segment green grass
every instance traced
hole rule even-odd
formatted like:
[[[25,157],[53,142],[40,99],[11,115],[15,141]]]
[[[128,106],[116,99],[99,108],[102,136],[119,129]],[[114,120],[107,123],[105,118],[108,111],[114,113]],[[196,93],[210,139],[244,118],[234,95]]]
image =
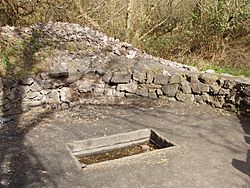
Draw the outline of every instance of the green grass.
[[[10,62],[8,56],[7,56],[4,54],[2,54],[2,63],[3,63],[5,67],[9,67],[10,66]]]
[[[33,68],[40,64],[40,62],[36,55],[36,51],[37,53],[43,45],[39,42],[39,33],[35,31],[30,35],[26,35],[22,37],[20,37],[13,35],[3,35],[0,39],[0,75],[4,77],[22,77],[27,75],[28,74],[34,74]]]
[[[185,49],[185,45],[182,43],[175,45],[173,40],[169,36],[153,37],[146,38],[143,42],[139,47],[146,51],[148,53],[156,56],[175,61],[179,63],[190,65],[196,67],[202,71],[212,69],[217,73],[221,74],[226,73],[236,76],[244,76],[250,78],[250,71],[248,63],[249,61],[249,56],[247,55],[249,52],[249,43],[250,35],[245,37],[233,42],[234,45],[230,46],[229,43],[223,52],[219,50],[217,51],[213,50],[212,52],[207,52],[207,54],[201,54],[187,50],[186,49],[189,49],[189,45]]]
[[[215,72],[220,74],[225,73],[231,74],[237,76],[244,76],[250,78],[250,70],[242,70],[236,69],[232,67],[227,67],[225,68],[214,65],[206,65],[208,66],[204,66],[199,69],[202,71],[204,71],[210,69],[214,70]]]

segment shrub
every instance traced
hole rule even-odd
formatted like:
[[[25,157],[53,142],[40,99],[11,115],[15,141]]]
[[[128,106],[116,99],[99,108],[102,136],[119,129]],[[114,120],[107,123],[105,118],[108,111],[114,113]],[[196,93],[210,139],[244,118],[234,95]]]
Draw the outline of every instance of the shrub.
[[[37,22],[62,21],[73,22],[93,27],[105,32],[111,36],[116,37],[129,42],[141,48],[154,55],[172,59],[185,59],[185,63],[192,63],[196,60],[198,65],[207,62],[223,67],[229,66],[240,69],[248,67],[250,57],[245,54],[250,53],[249,44],[245,39],[249,39],[250,27],[250,0],[73,0],[69,1],[61,0],[38,0],[34,1],[30,0],[2,0],[0,3],[0,25],[30,25]],[[202,63],[197,62],[201,59]]]

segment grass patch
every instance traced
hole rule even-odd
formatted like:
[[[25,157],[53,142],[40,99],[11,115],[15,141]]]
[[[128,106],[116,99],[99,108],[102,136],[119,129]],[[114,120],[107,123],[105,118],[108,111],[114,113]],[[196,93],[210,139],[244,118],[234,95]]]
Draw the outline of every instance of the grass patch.
[[[192,56],[193,57],[187,57],[183,56],[185,57],[179,58],[177,60],[178,62],[189,65],[197,67],[200,71],[213,70],[217,73],[220,74],[225,73],[230,74],[236,76],[244,76],[250,78],[250,69],[246,69],[235,66],[232,64],[227,64],[216,61],[212,62],[211,60],[205,60],[200,57],[196,57]]]
[[[225,73],[231,74],[237,76],[242,76],[249,77],[250,79],[250,70],[242,70],[236,69],[232,67],[221,67],[214,65],[206,65],[208,66],[201,67],[200,70],[203,71],[211,69],[215,71],[215,72],[220,74]]]
[[[21,77],[27,74],[32,73],[33,73],[33,68],[39,63],[39,59],[36,55],[36,51],[37,53],[41,47],[41,43],[39,41],[39,36],[38,32],[34,31],[31,35],[27,35],[22,37],[16,36],[18,35],[3,34],[0,39],[0,58],[1,56],[0,62],[1,66],[0,67],[0,72],[1,76],[8,77]]]
[[[64,42],[59,39],[55,41],[53,37],[47,35],[39,30],[35,30],[30,34],[24,34],[18,35],[14,32],[2,32],[0,38],[0,77],[8,77],[21,78],[25,77],[29,75],[36,74],[40,72],[48,71],[50,65],[53,61],[55,54],[62,53],[79,53],[82,55],[86,55],[97,52],[99,50],[96,48],[91,46],[87,46],[85,42],[71,41],[64,41]]]
[[[5,77],[23,78],[23,77],[45,71],[49,68],[47,58],[50,58],[55,50],[61,46],[55,42],[51,41],[48,37],[44,36],[43,33],[37,30],[33,30],[31,34],[23,34],[20,36],[14,32],[10,34],[11,33],[3,33],[0,39],[0,76]]]

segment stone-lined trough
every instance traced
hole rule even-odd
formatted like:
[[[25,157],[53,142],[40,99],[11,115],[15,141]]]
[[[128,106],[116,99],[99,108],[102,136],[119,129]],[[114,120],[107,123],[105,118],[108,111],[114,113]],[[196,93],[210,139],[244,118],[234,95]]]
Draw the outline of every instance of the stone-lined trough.
[[[129,156],[133,155],[137,155],[139,158],[142,154],[146,155],[150,152],[159,152],[157,151],[165,152],[164,148],[169,148],[175,145],[163,137],[155,131],[151,129],[143,129],[141,130],[134,131],[132,132],[124,133],[103,137],[79,141],[72,142],[67,144],[67,147],[75,160],[78,166],[82,168],[86,167],[89,164],[84,164],[84,161],[91,161],[90,164],[93,165],[99,161],[102,162]],[[90,159],[92,155],[92,158],[101,157],[106,159],[100,160]],[[106,156],[111,155],[113,156]]]

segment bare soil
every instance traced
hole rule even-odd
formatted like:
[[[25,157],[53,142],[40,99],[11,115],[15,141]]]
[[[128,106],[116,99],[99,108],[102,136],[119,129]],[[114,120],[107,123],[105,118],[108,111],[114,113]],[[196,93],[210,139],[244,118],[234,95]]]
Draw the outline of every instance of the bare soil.
[[[150,142],[151,143],[146,143],[138,145],[134,145],[127,147],[113,150],[106,152],[101,153],[88,156],[86,156],[79,158],[79,161],[84,164],[88,165],[102,162],[110,160],[112,160],[120,158],[134,155],[151,151],[158,149],[160,149],[158,146]]]

